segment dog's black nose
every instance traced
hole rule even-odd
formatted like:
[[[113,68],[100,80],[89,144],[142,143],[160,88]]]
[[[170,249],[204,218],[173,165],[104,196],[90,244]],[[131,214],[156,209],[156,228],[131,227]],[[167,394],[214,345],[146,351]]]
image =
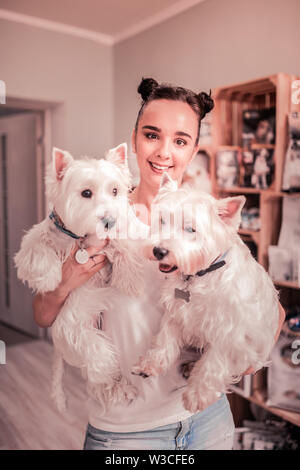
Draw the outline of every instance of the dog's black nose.
[[[112,217],[108,216],[109,217],[105,217],[101,218],[101,221],[105,228],[105,229],[109,230],[110,229],[115,225],[116,221],[117,220]]]
[[[159,247],[154,247],[153,249],[153,253],[155,257],[159,260],[161,260],[170,252],[167,249]]]

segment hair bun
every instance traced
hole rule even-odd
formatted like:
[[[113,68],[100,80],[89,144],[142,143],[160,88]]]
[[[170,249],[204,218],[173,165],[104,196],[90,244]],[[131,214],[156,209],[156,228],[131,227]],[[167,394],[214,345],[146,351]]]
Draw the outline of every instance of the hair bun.
[[[201,119],[203,119],[207,113],[211,111],[214,107],[214,102],[212,98],[211,97],[211,89],[209,96],[207,93],[203,92],[199,93],[198,96],[201,106],[202,110],[202,114]]]
[[[154,89],[158,87],[159,85],[157,81],[151,78],[142,78],[142,80],[138,88],[138,93],[143,97],[141,98],[145,101],[147,101],[147,100]]]

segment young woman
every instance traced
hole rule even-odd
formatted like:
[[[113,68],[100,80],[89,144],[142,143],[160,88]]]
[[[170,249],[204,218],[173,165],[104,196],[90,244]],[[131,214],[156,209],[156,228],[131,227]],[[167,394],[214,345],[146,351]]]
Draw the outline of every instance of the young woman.
[[[138,397],[129,404],[118,404],[105,411],[100,404],[91,399],[89,403],[89,422],[84,447],[86,449],[162,449],[166,450],[185,449],[231,449],[233,444],[234,424],[228,401],[225,394],[203,411],[193,414],[185,410],[182,403],[181,396],[186,383],[180,372],[180,360],[163,376],[144,379],[130,374],[131,368],[148,348],[152,337],[158,330],[162,313],[157,306],[159,286],[164,275],[157,269],[156,263],[148,263],[145,272],[147,287],[145,294],[137,298],[130,298],[120,293],[115,300],[114,308],[103,319],[103,329],[111,338],[119,352],[122,372],[138,388]],[[130,195],[130,202],[136,210],[137,221],[146,232],[150,230],[151,204],[158,191],[162,174],[166,172],[180,184],[186,167],[197,153],[201,120],[213,107],[213,102],[210,96],[204,93],[197,94],[189,90],[158,83],[152,79],[143,79],[138,89],[143,101],[132,136],[132,147],[137,156],[140,173],[140,182]],[[79,265],[71,254],[63,267],[62,282],[56,290],[45,295],[37,295],[34,300],[34,311],[36,322],[41,326],[46,327],[52,324],[65,300],[71,291],[83,283],[105,265],[106,261],[103,255],[95,255],[108,241],[88,249],[90,255],[94,259],[83,265]],[[275,340],[278,336],[284,319],[284,312],[280,304],[280,322]],[[192,359],[186,351],[184,361]],[[251,367],[245,373],[251,373]],[[144,210],[137,211],[142,206]]]

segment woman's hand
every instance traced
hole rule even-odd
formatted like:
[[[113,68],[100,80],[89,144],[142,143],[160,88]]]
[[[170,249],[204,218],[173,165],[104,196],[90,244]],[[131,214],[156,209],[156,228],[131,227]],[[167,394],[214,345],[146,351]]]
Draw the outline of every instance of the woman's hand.
[[[89,260],[84,264],[80,264],[75,260],[75,255],[79,248],[76,244],[71,253],[62,266],[62,279],[57,289],[57,291],[61,297],[67,297],[71,291],[85,283],[89,279],[98,271],[104,267],[107,261],[106,255],[99,253],[108,243],[107,239],[96,246],[91,246],[85,249],[89,255]]]
[[[274,345],[276,343],[278,339],[286,317],[285,311],[280,303],[278,303],[279,307],[279,323],[278,327],[275,337]],[[254,374],[256,372],[252,366],[250,366],[243,374],[243,375]]]
[[[53,291],[42,294],[38,294],[34,297],[33,302],[34,318],[37,324],[42,327],[47,327],[51,326],[71,291],[85,283],[89,279],[98,271],[102,269],[108,261],[105,255],[99,253],[108,243],[108,238],[96,246],[93,246],[86,248],[89,255],[89,260],[84,264],[79,264],[75,258],[75,254],[80,247],[76,244],[70,255],[62,265],[62,278],[60,283],[57,288]]]

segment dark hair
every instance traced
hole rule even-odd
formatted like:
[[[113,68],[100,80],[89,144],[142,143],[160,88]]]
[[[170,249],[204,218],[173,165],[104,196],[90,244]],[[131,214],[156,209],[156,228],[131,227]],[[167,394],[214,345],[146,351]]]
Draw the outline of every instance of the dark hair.
[[[141,96],[143,101],[137,117],[135,128],[136,133],[138,128],[138,123],[145,107],[148,103],[155,100],[164,99],[175,101],[181,101],[186,103],[191,107],[198,117],[198,133],[196,141],[196,145],[198,143],[200,134],[200,127],[201,121],[205,116],[209,112],[214,108],[214,102],[211,96],[211,90],[209,95],[204,92],[198,94],[186,88],[173,86],[166,83],[158,84],[158,82],[152,78],[143,78],[138,88],[138,92]]]

